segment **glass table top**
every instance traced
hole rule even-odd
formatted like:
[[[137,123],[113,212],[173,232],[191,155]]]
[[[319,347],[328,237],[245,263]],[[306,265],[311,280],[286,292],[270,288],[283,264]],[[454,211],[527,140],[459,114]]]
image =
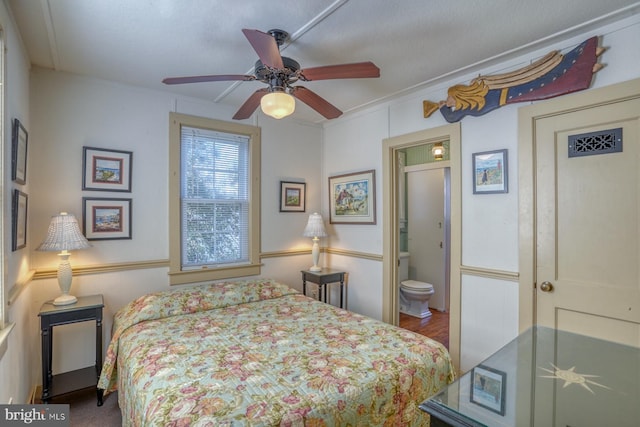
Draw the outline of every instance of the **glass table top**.
[[[640,427],[640,349],[628,346],[535,325],[436,395],[421,404],[420,408],[432,415],[432,425],[473,426],[525,426],[548,427],[622,426]]]

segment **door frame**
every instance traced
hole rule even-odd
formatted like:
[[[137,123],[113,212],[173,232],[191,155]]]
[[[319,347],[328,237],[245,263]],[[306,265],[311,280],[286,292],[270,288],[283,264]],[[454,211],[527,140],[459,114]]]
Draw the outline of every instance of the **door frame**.
[[[535,135],[536,121],[542,119],[622,101],[640,98],[640,78],[628,81],[553,99],[518,109],[518,143],[519,161],[518,165],[519,185],[519,320],[519,331],[521,332],[536,324],[536,224],[535,209],[536,205],[535,192],[536,187],[535,176],[536,171],[535,156]]]
[[[399,325],[399,291],[398,287],[399,231],[398,204],[397,190],[398,186],[397,179],[398,166],[395,160],[397,151],[408,147],[449,140],[449,149],[451,221],[450,240],[450,285],[449,314],[449,351],[455,368],[459,370],[460,354],[461,317],[460,311],[461,297],[461,255],[462,243],[461,239],[462,221],[461,203],[462,199],[461,182],[461,129],[460,122],[384,139],[382,156],[383,166],[383,269],[382,320],[393,325]]]

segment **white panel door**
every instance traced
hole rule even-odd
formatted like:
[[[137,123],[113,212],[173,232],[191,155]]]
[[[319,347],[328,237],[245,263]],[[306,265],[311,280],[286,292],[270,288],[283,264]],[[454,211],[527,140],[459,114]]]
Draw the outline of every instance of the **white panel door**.
[[[539,119],[535,124],[536,182],[536,290],[537,324],[548,326],[636,346],[640,345],[640,122],[640,99],[631,99]],[[614,129],[622,129],[622,140],[618,141]],[[621,152],[611,152],[611,146],[622,146]],[[569,136],[579,136],[570,146]],[[577,155],[570,158],[569,153],[577,150]]]
[[[444,179],[444,168],[408,172],[407,179],[408,193],[408,250],[410,254],[410,278],[433,284],[434,292],[429,301],[429,307],[442,311],[446,311],[445,298],[445,268],[446,264],[445,251],[445,211],[444,198],[445,194]]]

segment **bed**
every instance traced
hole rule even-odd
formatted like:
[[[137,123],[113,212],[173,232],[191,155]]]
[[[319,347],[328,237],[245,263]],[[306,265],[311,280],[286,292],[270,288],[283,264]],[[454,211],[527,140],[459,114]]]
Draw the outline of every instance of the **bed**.
[[[447,350],[438,342],[391,325],[308,298],[296,290],[272,280],[247,280],[211,284],[150,294],[136,299],[117,312],[114,319],[112,340],[108,348],[98,385],[105,394],[117,390],[124,426],[340,426],[429,426],[429,417],[417,408],[421,402],[454,380],[454,369]]]

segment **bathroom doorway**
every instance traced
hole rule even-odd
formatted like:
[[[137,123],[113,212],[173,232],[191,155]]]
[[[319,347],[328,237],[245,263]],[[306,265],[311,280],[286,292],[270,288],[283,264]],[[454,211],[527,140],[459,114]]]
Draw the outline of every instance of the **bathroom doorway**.
[[[400,251],[400,223],[401,209],[399,195],[402,190],[402,181],[398,179],[399,169],[397,153],[411,147],[448,141],[448,147],[450,175],[450,210],[451,214],[450,243],[449,309],[448,314],[449,336],[449,352],[457,369],[460,358],[460,325],[461,315],[460,311],[461,271],[461,192],[461,131],[459,122],[433,128],[383,139],[383,189],[382,194],[383,206],[383,321],[399,326],[400,318],[399,308],[400,302],[399,293],[398,266]],[[445,160],[440,164],[444,166]]]
[[[400,313],[399,326],[433,338],[448,346],[449,330],[448,325],[450,262],[450,173],[448,157],[448,141],[418,145],[397,151],[398,171],[399,245],[400,252],[409,252],[409,279],[432,284],[434,291],[428,302],[432,316],[421,318]],[[434,159],[433,150],[434,146],[444,146],[445,155]]]

